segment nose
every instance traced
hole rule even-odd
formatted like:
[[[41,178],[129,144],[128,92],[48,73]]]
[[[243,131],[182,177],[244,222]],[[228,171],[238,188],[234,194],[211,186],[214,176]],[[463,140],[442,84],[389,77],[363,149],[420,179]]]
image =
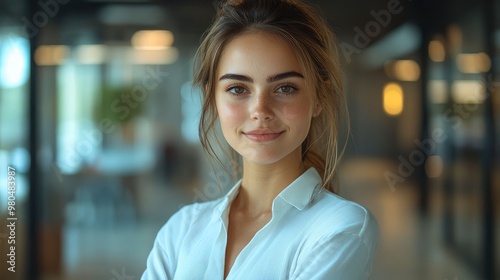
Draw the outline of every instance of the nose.
[[[251,118],[252,120],[263,121],[268,121],[273,119],[274,118],[274,114],[272,108],[272,102],[269,97],[268,98],[266,94],[257,93],[254,97],[252,101],[251,109]]]

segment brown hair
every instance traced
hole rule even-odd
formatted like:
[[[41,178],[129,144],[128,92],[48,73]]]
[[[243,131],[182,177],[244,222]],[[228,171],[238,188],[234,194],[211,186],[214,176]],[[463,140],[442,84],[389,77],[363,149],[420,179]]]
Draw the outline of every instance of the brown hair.
[[[348,125],[348,115],[344,114],[346,107],[341,74],[335,37],[325,21],[316,10],[300,1],[288,0],[228,0],[221,3],[214,21],[206,33],[196,55],[195,64],[194,85],[200,86],[203,94],[203,102],[199,130],[199,134],[202,145],[207,154],[222,164],[210,140],[210,136],[217,121],[217,113],[215,101],[215,76],[222,50],[229,41],[238,35],[250,31],[265,32],[275,35],[291,46],[305,70],[306,78],[314,89],[315,100],[321,106],[322,110],[320,114],[312,119],[309,133],[302,144],[302,158],[306,167],[314,167],[321,174],[324,187],[335,193],[334,181],[337,164],[346,146],[339,152],[338,136],[340,125],[345,119]],[[234,150],[229,153],[225,152],[233,165],[238,162]],[[219,146],[221,141],[215,136],[216,140]]]

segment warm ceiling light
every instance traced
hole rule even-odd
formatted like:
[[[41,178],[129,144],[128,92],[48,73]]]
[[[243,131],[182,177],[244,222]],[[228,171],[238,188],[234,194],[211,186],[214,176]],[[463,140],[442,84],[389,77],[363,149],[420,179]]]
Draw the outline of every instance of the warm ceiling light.
[[[395,73],[397,78],[402,81],[417,81],[420,77],[420,68],[417,62],[416,62],[412,60],[400,60],[398,61],[397,61],[394,67],[395,67]]]
[[[141,50],[133,49],[129,56],[129,60],[134,64],[172,64],[177,61],[179,56],[179,52],[177,48],[173,47],[169,47],[168,49],[164,50]]]
[[[106,46],[104,45],[81,45],[76,48],[76,54],[77,60],[79,63],[86,64],[102,64],[105,62],[106,54]]]
[[[403,110],[403,92],[402,88],[399,84],[393,83],[389,83],[384,87],[383,94],[383,104],[384,110],[388,115],[393,116],[400,115]]]
[[[457,65],[461,72],[464,73],[474,74],[475,73],[488,72],[491,67],[491,61],[489,57],[486,53],[480,52],[482,53],[459,54],[456,59]]]
[[[396,61],[390,61],[386,62],[384,68],[387,74],[390,78],[397,79],[401,81],[418,81],[420,77],[420,67],[416,61],[410,60],[398,60]]]
[[[429,43],[428,50],[430,59],[435,62],[443,62],[445,59],[445,50],[444,46],[442,42],[438,40],[434,40]]]
[[[131,41],[132,46],[136,49],[143,50],[162,50],[166,49],[172,45],[174,41],[174,36],[172,32],[167,30],[141,30],[133,34]]]
[[[60,65],[68,57],[69,51],[69,47],[62,45],[41,45],[36,48],[34,56],[35,62],[38,65],[43,66],[56,65]]]
[[[433,156],[429,156],[426,161],[425,165],[425,169],[426,173],[429,178],[438,178],[442,175],[444,168],[444,162],[442,158],[439,156],[435,155]]]
[[[461,80],[452,82],[451,91],[451,96],[455,103],[464,104],[479,104],[483,103],[486,98],[486,91],[484,85],[480,81],[472,80]]]

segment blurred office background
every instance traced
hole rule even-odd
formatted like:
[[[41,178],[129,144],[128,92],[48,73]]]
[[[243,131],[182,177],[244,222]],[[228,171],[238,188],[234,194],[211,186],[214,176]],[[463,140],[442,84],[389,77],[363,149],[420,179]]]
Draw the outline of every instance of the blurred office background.
[[[185,204],[210,200],[222,196],[234,182],[228,174],[212,173],[198,142],[199,92],[191,87],[193,58],[202,34],[211,22],[218,1],[174,0],[0,0],[0,274],[0,279],[139,279],[157,231],[175,211]],[[320,8],[338,35],[351,121],[352,134],[341,168],[341,195],[368,206],[380,223],[381,237],[371,279],[500,279],[500,25],[500,0],[465,1],[436,1],[384,0],[334,1],[309,1]],[[16,168],[16,273],[7,272],[8,235],[7,220],[7,166]]]

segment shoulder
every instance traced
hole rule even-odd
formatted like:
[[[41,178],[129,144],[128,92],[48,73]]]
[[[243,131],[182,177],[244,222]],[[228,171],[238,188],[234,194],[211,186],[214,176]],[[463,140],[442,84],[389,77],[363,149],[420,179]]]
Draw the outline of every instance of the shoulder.
[[[167,221],[162,227],[158,233],[158,236],[168,236],[172,238],[178,235],[180,237],[191,228],[195,225],[201,223],[209,223],[211,220],[215,211],[223,198],[220,198],[215,200],[204,202],[198,203],[200,202],[185,205],[175,212]]]
[[[373,216],[368,209],[357,203],[350,201],[328,191],[321,190],[306,210],[308,212],[307,217],[310,221],[306,226],[306,234],[301,247],[301,251],[298,255],[297,264],[292,273],[294,279],[368,279],[371,269],[371,265],[378,241],[378,226]]]
[[[167,225],[170,223],[191,223],[204,218],[211,216],[218,206],[222,199],[220,198],[215,200],[204,202],[198,202],[182,206],[181,208],[170,217],[166,224]]]
[[[190,204],[185,205],[181,208],[178,210],[179,215],[184,216],[197,217],[195,216],[211,214],[212,212],[218,205],[221,202],[222,198],[218,199],[204,202],[198,202]]]
[[[377,222],[372,213],[365,207],[357,203],[341,197],[326,190],[322,190],[318,195],[311,207],[312,212],[318,216],[315,222],[314,228],[319,230],[322,234],[327,236],[340,235],[350,235],[357,236],[367,243],[372,243],[378,239],[379,230]]]

